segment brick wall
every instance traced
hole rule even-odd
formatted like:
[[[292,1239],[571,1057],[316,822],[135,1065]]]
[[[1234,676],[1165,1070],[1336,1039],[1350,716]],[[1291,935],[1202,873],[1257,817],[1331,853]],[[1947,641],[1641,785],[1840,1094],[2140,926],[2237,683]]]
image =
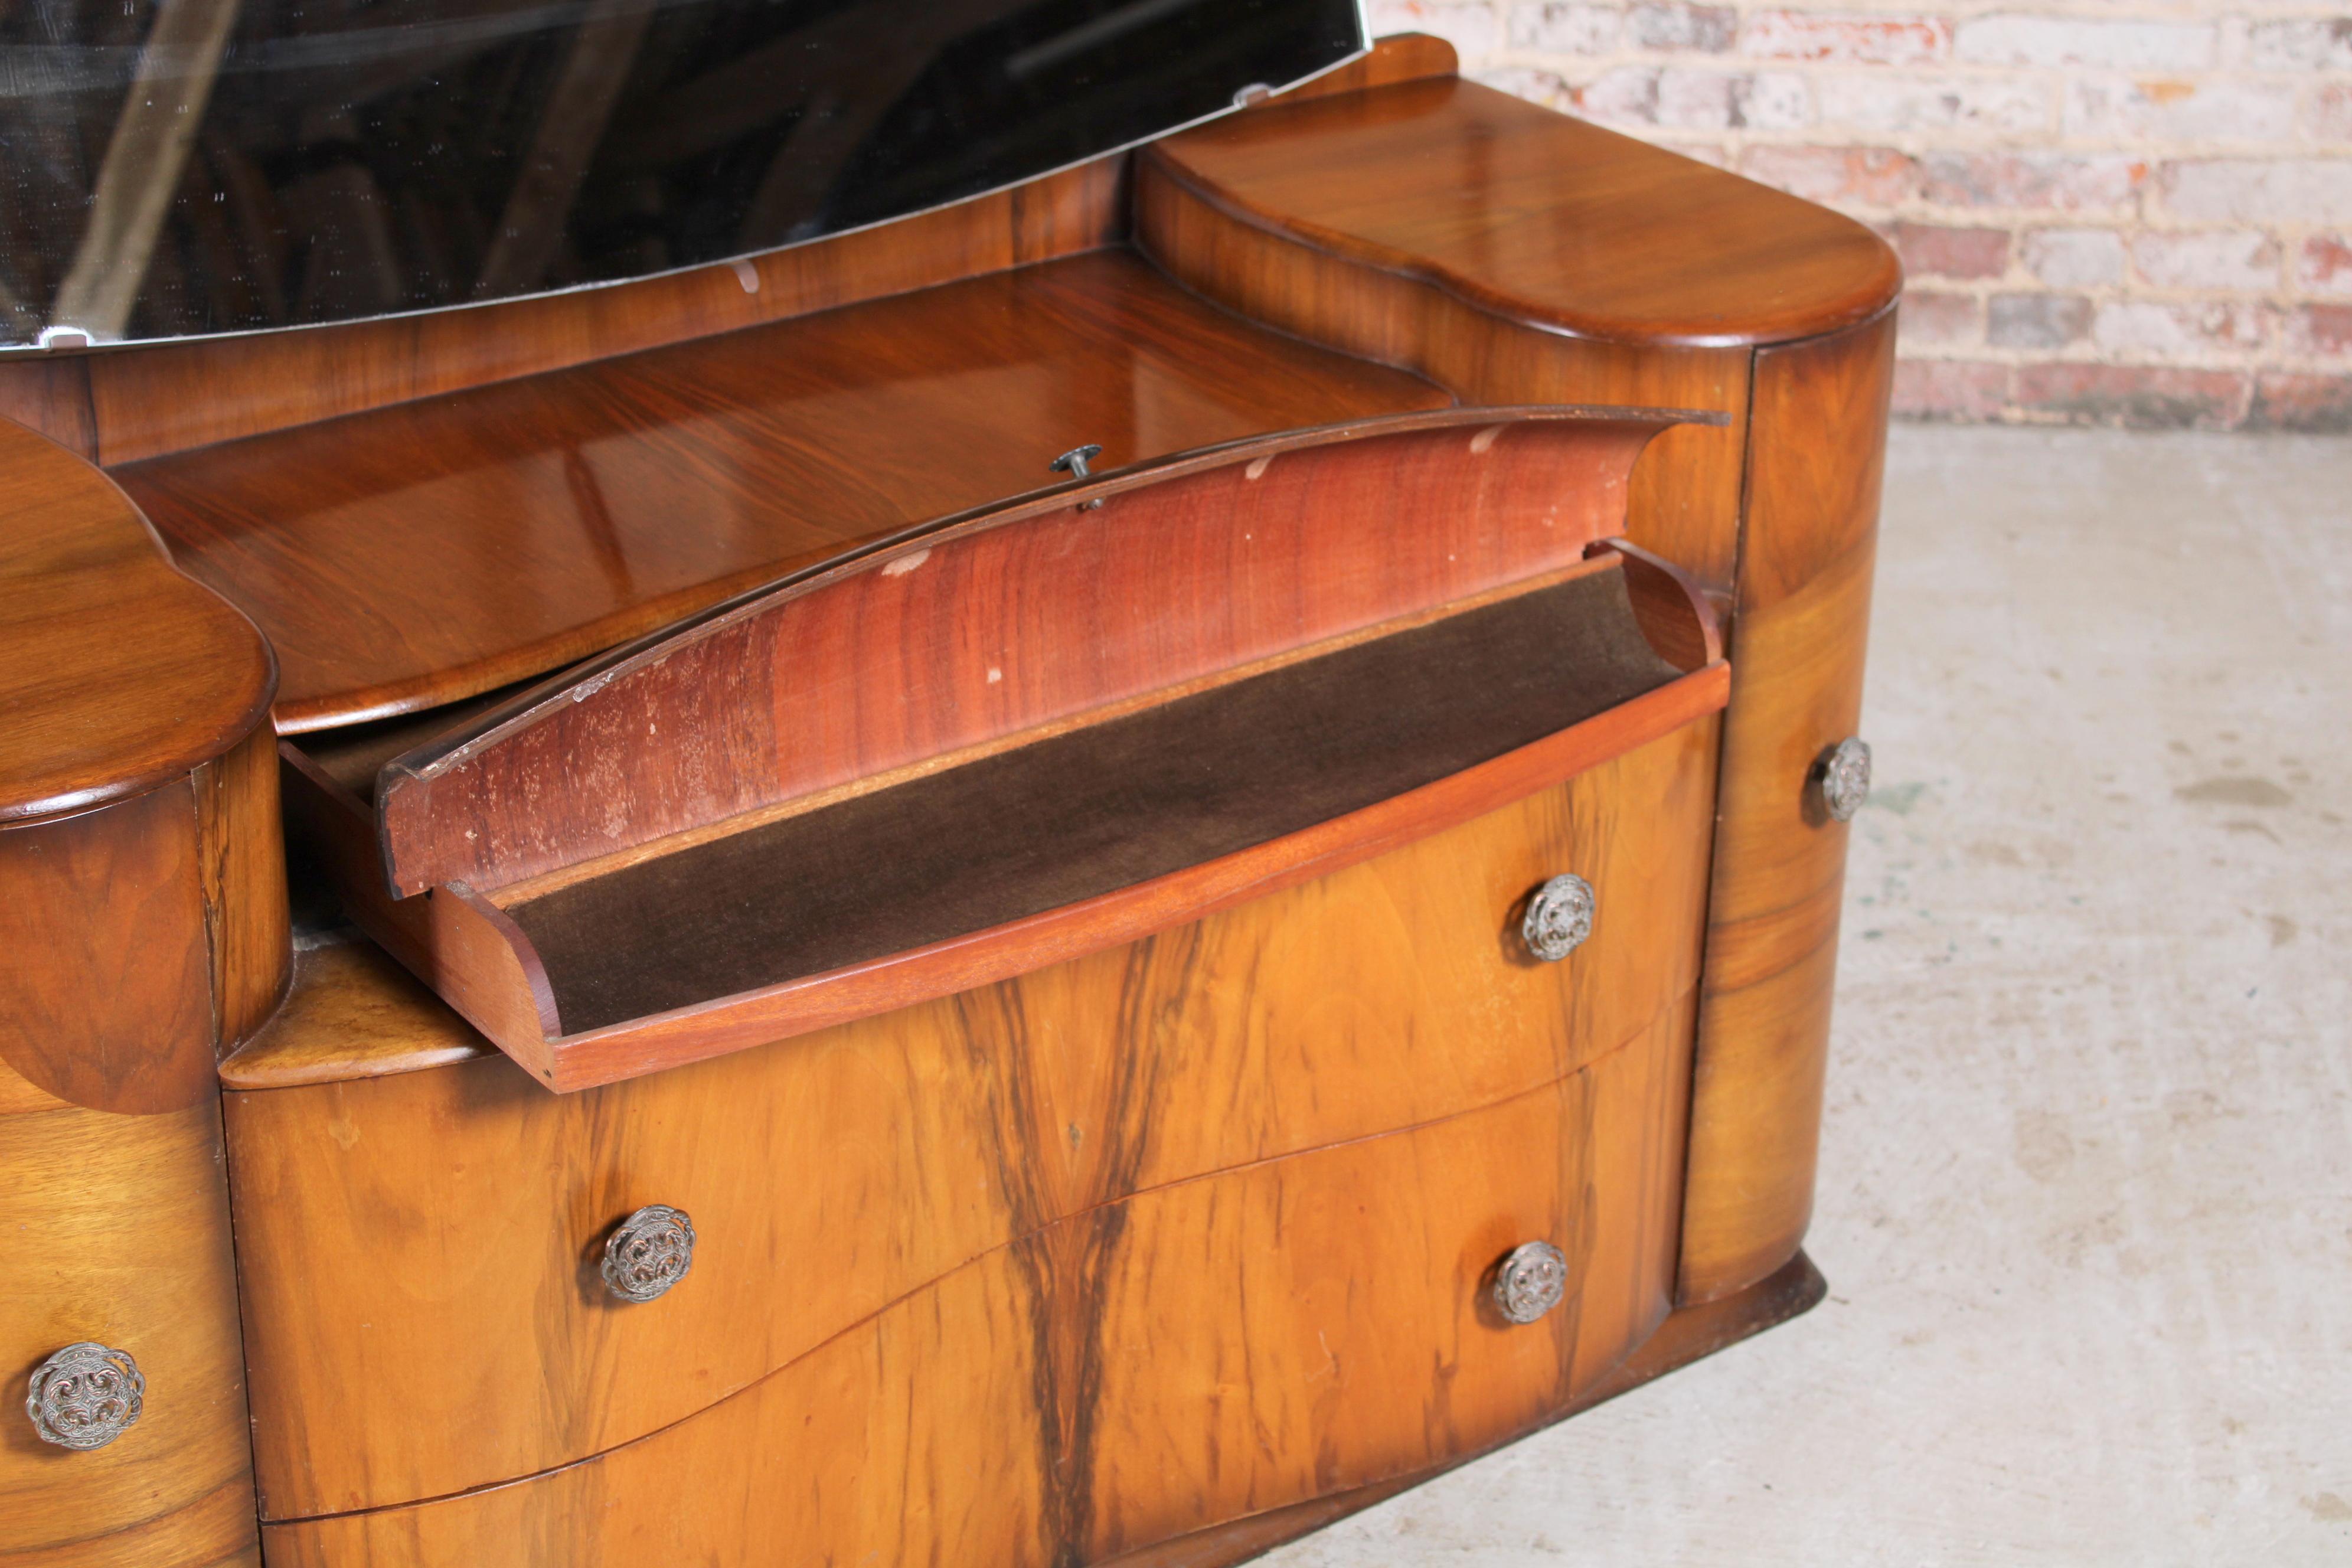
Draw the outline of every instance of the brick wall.
[[[1434,32],[1456,45],[1467,75],[1834,206],[1874,225],[1898,247],[1906,269],[1897,411],[1924,418],[2352,430],[2352,0],[1963,0],[1937,5],[1794,6],[1768,0],[1373,0],[1374,32]]]

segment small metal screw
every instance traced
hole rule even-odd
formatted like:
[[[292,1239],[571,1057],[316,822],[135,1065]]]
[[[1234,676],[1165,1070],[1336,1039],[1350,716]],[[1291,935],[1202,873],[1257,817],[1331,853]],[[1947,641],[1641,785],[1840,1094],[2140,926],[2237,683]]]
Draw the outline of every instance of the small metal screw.
[[[1075,480],[1083,480],[1090,477],[1089,463],[1100,455],[1102,448],[1098,444],[1087,444],[1074,448],[1052,459],[1049,466],[1053,469],[1069,473]],[[1097,510],[1103,504],[1101,498],[1083,502],[1079,510]]]

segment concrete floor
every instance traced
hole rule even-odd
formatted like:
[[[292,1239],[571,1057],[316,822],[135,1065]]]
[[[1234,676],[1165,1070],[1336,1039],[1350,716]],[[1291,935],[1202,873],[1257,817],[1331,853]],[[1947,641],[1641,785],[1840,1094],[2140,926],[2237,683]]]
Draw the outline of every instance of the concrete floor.
[[[1865,725],[1879,784],[1855,826],[1818,1208],[1807,1247],[1831,1281],[1831,1300],[1806,1317],[1267,1557],[1270,1568],[1577,1563],[1590,1565],[2352,1564],[2352,440],[1898,426],[1889,469]]]

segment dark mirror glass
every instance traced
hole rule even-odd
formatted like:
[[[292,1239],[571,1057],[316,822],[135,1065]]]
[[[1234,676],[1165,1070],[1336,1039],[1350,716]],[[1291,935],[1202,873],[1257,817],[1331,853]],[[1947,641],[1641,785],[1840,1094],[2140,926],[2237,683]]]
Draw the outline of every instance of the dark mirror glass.
[[[1284,86],[1342,62],[1366,47],[1355,0],[0,0],[0,347],[163,338],[341,321],[607,282],[727,258],[887,220],[1032,177],[1227,110],[1246,89]]]

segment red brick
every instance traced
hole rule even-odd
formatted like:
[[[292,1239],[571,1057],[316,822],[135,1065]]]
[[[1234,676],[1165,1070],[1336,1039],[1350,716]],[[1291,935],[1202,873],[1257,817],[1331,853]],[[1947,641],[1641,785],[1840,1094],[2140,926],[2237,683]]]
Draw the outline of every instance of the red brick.
[[[1998,418],[2006,405],[2010,368],[2002,364],[1962,361],[1903,360],[1895,367],[1892,410],[1898,417],[1978,422]]]
[[[2313,235],[2303,242],[2296,276],[2305,289],[2326,294],[2352,294],[2352,237],[2342,235]]]
[[[1940,205],[2070,211],[2114,207],[2128,203],[2147,177],[2147,164],[2121,156],[2015,153],[1944,153],[1931,154],[1923,162],[1927,198]]]
[[[2331,356],[2352,355],[2352,305],[2303,305],[2288,317],[2288,338],[2291,345],[2305,353]]]
[[[2250,377],[2241,373],[2161,366],[2116,366],[2075,363],[2029,364],[2018,368],[2014,401],[2021,409],[2060,416],[2072,423],[2156,428],[2233,428],[2242,421],[2251,395]]]
[[[1921,189],[1918,162],[1894,149],[1869,147],[1815,147],[1764,145],[1748,148],[1741,161],[1741,172],[1755,179],[1811,200],[1833,205],[1892,207],[1915,198]]]
[[[1897,251],[1908,275],[1963,279],[2000,278],[2008,268],[2011,237],[2008,230],[1984,227],[1963,227],[1902,222],[1890,226],[1885,236]]]
[[[1950,52],[1951,26],[1945,19],[1934,17],[1769,11],[1751,15],[1741,36],[1741,51],[1750,56],[1847,63],[1906,65],[1939,61]]]
[[[2352,374],[2320,375],[2272,372],[2258,376],[2253,400],[2245,423],[2246,428],[2332,434],[2352,434]]]

